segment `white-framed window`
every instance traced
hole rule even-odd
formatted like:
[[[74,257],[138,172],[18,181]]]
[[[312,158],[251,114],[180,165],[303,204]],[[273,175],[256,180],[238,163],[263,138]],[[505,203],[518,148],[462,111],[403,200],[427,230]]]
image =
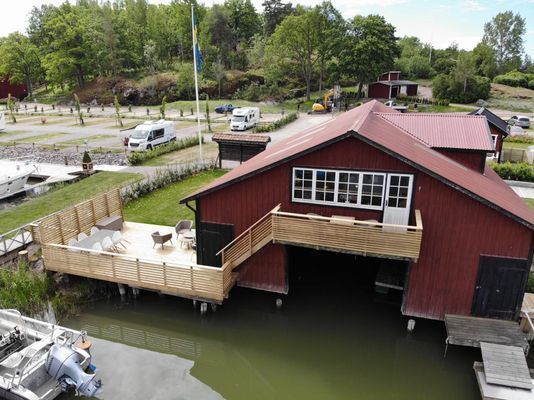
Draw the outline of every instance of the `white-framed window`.
[[[294,167],[292,179],[292,201],[296,202],[320,204],[349,207],[373,209],[382,210],[385,188],[385,180],[386,174],[382,173],[363,171],[350,171],[326,169]]]

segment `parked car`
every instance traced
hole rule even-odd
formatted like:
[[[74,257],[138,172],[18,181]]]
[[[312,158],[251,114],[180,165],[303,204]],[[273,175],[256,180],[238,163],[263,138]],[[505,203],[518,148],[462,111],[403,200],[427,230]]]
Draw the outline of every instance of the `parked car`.
[[[234,109],[239,108],[241,108],[237,106],[233,106],[232,104],[224,104],[226,105],[221,105],[216,107],[215,110],[216,113],[223,114],[226,112],[228,113],[232,113]]]
[[[176,140],[176,134],[173,122],[162,120],[158,121],[147,121],[140,125],[136,126],[129,138],[128,143],[128,149],[131,151],[138,151],[151,150],[158,145],[164,144]]]
[[[508,128],[509,135],[513,137],[514,136],[522,136],[526,134],[523,128],[519,126],[515,125],[509,125]]]
[[[520,116],[513,116],[508,120],[508,124],[511,125],[518,126],[524,128],[529,128],[530,126],[530,118],[526,116],[518,115]]]
[[[391,100],[385,103],[386,106],[394,109],[401,112],[402,113],[407,112],[408,108],[408,106],[404,105],[397,104],[397,103]]]

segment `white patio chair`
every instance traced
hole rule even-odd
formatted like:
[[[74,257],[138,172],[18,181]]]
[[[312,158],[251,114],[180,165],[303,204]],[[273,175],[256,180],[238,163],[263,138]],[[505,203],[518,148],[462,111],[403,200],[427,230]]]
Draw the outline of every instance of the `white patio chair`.
[[[85,232],[80,232],[77,237],[78,241],[80,241],[87,238],[88,237],[87,234],[83,233]]]
[[[116,249],[110,237],[105,237],[102,242],[102,247],[104,251],[112,252],[110,251],[116,251]]]
[[[95,226],[93,226],[90,231],[91,236],[92,235],[98,232],[99,230],[100,229]]]
[[[94,243],[92,247],[92,250],[101,251],[103,251],[102,245],[98,242],[96,243]]]
[[[126,249],[126,246],[122,243],[123,241],[122,235],[121,235],[120,231],[115,231],[112,236],[111,239],[112,242],[115,247],[119,246],[119,245]]]
[[[79,243],[78,242],[75,238],[71,238],[70,240],[69,238],[67,245],[70,247],[77,247],[75,246]]]

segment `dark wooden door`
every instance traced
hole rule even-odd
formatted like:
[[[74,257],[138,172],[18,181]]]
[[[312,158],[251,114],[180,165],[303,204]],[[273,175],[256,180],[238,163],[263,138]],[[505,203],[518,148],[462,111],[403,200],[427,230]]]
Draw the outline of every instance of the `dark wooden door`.
[[[201,223],[200,236],[200,241],[197,241],[200,246],[197,250],[198,254],[198,262],[203,265],[221,267],[221,256],[216,254],[223,248],[233,240],[233,236],[234,226],[229,224],[206,223]]]
[[[475,316],[491,317],[505,319],[515,319],[518,315],[521,305],[528,278],[529,268],[527,259],[487,256],[480,256],[480,262],[477,283],[475,290],[472,312]]]

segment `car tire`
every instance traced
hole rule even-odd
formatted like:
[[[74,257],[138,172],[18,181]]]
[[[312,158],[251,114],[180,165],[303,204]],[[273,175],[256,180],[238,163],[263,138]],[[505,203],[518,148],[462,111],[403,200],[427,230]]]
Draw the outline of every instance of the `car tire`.
[[[152,145],[148,145],[147,148],[148,151],[154,150],[153,149]]]

